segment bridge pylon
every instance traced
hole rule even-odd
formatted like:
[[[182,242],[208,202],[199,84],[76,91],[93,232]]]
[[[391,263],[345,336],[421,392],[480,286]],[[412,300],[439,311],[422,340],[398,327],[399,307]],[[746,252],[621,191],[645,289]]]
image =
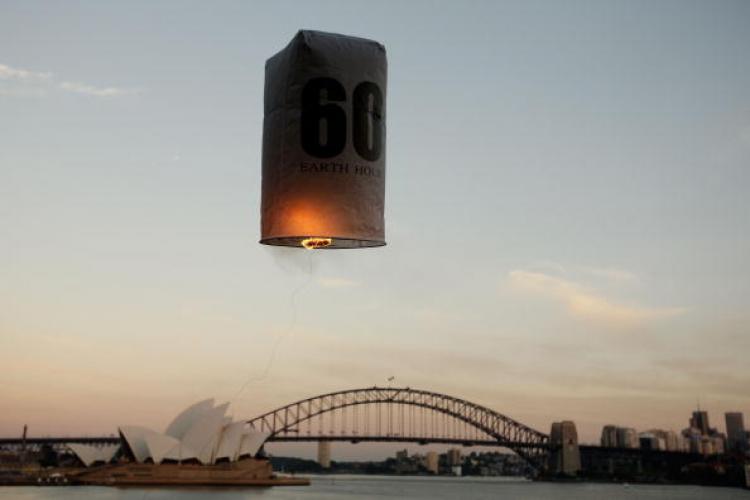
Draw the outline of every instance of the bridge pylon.
[[[318,462],[323,469],[330,469],[331,465],[331,441],[327,440],[319,440],[318,443],[318,451],[317,455],[318,459]]]

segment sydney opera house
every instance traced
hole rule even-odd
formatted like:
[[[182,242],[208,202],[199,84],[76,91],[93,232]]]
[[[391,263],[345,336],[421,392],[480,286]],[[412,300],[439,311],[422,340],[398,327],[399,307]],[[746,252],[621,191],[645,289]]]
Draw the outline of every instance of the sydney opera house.
[[[141,426],[123,426],[119,428],[121,444],[101,447],[70,443],[69,448],[87,468],[76,477],[79,482],[87,484],[100,484],[123,485],[128,484],[239,485],[306,484],[306,481],[274,478],[269,461],[258,454],[269,435],[254,430],[244,421],[234,422],[226,413],[229,403],[215,406],[213,398],[196,403],[183,411],[167,426],[164,434]]]

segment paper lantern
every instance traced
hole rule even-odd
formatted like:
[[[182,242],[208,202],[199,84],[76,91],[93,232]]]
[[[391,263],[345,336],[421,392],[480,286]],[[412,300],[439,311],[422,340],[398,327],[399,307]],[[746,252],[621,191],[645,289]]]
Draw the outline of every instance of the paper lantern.
[[[385,172],[385,110],[387,67],[385,48],[380,43],[366,39],[302,29],[286,47],[266,62],[264,113],[261,220],[261,243],[304,248],[359,248],[385,245],[384,216]]]

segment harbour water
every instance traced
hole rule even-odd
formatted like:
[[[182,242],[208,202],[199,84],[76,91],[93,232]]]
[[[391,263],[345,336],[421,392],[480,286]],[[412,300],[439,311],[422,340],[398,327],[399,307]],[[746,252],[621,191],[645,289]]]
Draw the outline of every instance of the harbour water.
[[[72,500],[166,500],[179,499],[202,500],[236,500],[247,499],[278,500],[421,499],[457,499],[570,500],[595,500],[648,499],[673,500],[750,499],[750,490],[693,486],[608,484],[596,483],[557,483],[537,482],[500,478],[399,477],[329,475],[325,476],[311,476],[311,485],[306,487],[247,488],[240,489],[192,488],[188,489],[81,487],[0,487],[0,499],[37,500],[57,499]]]

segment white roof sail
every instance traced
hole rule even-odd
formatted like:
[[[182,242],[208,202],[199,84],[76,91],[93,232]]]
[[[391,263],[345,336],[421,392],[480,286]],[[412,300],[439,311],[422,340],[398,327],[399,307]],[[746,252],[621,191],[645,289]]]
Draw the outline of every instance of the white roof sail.
[[[206,445],[202,448],[198,454],[199,460],[204,464],[215,464],[215,453],[217,448],[218,448],[220,436],[220,432],[213,435]]]
[[[225,426],[222,432],[218,447],[213,461],[220,459],[228,459],[233,462],[238,457],[243,434],[246,424],[245,422],[238,422]]]
[[[98,453],[96,462],[100,461],[105,463],[109,463],[114,457],[120,448],[120,444],[112,444],[110,445],[105,445],[98,447]]]
[[[173,437],[177,439],[182,439],[191,426],[204,415],[212,410],[214,405],[214,399],[212,398],[194,404],[181,412],[169,425],[166,429],[165,434]]]
[[[83,462],[86,467],[89,467],[95,460],[96,455],[96,451],[93,446],[75,443],[69,443],[67,446],[70,450],[74,452],[77,457]]]
[[[244,434],[242,440],[238,457],[247,456],[254,457],[270,435],[271,433],[251,431],[251,432]]]
[[[121,435],[137,461],[142,463],[150,458],[156,463],[161,463],[165,460],[183,461],[196,460],[204,464],[213,464],[218,459],[236,460],[241,456],[255,456],[270,434],[249,430],[246,422],[232,423],[232,418],[226,415],[229,403],[214,407],[214,399],[208,399],[194,404],[183,411],[172,421],[163,435],[145,427],[133,426],[125,426],[120,428]],[[84,463],[90,464],[97,460],[110,460],[116,450],[112,450],[107,457],[102,458],[93,450],[81,446],[74,450]]]
[[[71,443],[67,445],[70,450],[74,452],[77,457],[88,467],[95,463],[99,462],[108,463],[113,457],[119,448],[119,445],[109,445],[97,446],[75,443]]]
[[[105,463],[109,463],[114,457],[120,448],[120,444],[113,444],[109,445],[105,445],[98,447],[99,451],[98,453],[97,462],[101,461]]]
[[[123,426],[118,429],[127,443],[137,462],[142,462],[151,457],[148,446],[146,442],[146,436],[159,434],[154,431],[145,427],[135,426]]]
[[[197,454],[192,450],[183,444],[179,442],[163,456],[162,461],[167,459],[177,461],[181,461],[193,459],[197,459]]]
[[[207,412],[188,429],[181,441],[184,445],[191,449],[196,451],[198,460],[202,463],[207,464],[211,463],[215,450],[218,445],[219,435],[224,424],[224,415],[230,403],[225,403]]]
[[[179,441],[171,436],[155,433],[146,435],[145,438],[146,444],[153,462],[158,464],[164,459],[167,453],[175,447],[179,445]]]

